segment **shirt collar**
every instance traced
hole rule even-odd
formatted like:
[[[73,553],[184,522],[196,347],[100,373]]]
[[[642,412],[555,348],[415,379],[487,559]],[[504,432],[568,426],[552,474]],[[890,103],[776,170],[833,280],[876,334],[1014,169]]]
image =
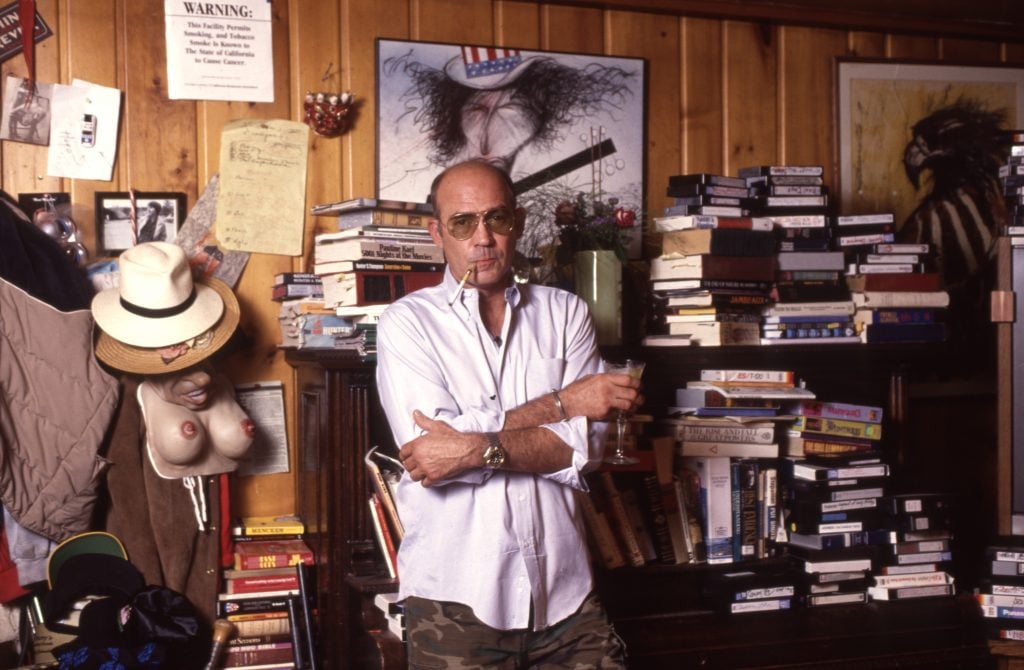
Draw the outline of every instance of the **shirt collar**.
[[[448,304],[453,307],[460,304],[465,306],[468,298],[476,299],[477,289],[467,283],[459,294],[459,280],[454,277],[449,267],[446,266],[443,276],[444,293]],[[523,297],[519,285],[511,281],[509,286],[505,290],[505,298],[509,305],[514,309],[521,301]]]

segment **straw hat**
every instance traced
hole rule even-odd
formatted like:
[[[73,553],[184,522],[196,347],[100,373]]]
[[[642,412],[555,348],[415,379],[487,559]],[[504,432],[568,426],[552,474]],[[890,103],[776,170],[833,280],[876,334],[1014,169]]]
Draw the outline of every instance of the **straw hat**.
[[[160,374],[174,372],[196,365],[217,351],[229,340],[239,321],[239,305],[233,291],[221,281],[211,278],[194,281],[184,251],[178,245],[164,242],[150,242],[137,245],[123,252],[119,258],[120,277],[118,287],[104,290],[94,297],[91,308],[93,316],[100,329],[95,349],[98,358],[116,369],[137,374]],[[166,363],[160,356],[160,349],[182,343],[212,330],[212,339],[203,346],[190,348],[183,354]]]

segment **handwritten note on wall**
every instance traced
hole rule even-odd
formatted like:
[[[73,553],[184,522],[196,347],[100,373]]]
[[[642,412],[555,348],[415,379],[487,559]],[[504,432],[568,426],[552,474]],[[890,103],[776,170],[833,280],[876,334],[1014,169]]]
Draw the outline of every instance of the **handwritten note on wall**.
[[[220,175],[217,201],[216,236],[226,249],[297,256],[302,254],[302,239],[309,128],[304,123],[282,120],[238,120],[225,125],[221,140]]]

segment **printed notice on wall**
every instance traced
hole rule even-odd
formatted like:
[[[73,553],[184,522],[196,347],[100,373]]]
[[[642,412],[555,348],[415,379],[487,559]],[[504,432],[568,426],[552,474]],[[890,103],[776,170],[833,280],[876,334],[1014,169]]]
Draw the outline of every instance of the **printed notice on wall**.
[[[270,102],[274,100],[271,13],[272,7],[270,0],[224,0],[216,2],[181,0],[164,0],[167,53],[168,94],[170,99]]]
[[[289,472],[288,452],[283,395],[283,386],[280,381],[235,385],[236,399],[252,420],[256,428],[256,434],[253,444],[244,460],[239,464],[238,475],[250,475]]]

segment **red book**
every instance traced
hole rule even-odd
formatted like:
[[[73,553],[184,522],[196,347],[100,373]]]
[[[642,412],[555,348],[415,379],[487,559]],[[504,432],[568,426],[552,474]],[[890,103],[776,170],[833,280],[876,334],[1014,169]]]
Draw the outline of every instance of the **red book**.
[[[397,548],[388,525],[387,516],[378,494],[375,492],[370,495],[369,501],[371,520],[381,548],[390,577],[397,578]]]
[[[234,569],[241,570],[285,567],[295,565],[299,563],[314,564],[314,555],[309,546],[302,540],[283,540],[281,541],[256,541],[237,543],[234,550]]]
[[[943,289],[940,275],[936,272],[924,272],[922,273],[871,273],[847,276],[846,280],[848,287],[851,291],[938,291]]]
[[[289,575],[261,576],[245,576],[233,577],[225,579],[225,592],[229,594],[254,593],[265,591],[294,590],[299,589],[298,576],[294,572]]]

